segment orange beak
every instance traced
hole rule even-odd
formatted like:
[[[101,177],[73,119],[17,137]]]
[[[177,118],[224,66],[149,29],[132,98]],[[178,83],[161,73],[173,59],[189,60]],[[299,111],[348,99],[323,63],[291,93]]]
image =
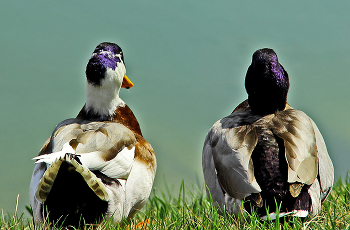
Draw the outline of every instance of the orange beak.
[[[134,84],[130,81],[126,75],[124,75],[123,81],[121,87],[124,88],[128,89],[134,86]]]

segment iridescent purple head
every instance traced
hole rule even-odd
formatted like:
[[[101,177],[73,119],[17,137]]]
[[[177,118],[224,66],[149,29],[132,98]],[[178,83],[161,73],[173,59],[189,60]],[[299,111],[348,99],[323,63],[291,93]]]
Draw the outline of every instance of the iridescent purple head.
[[[105,76],[108,67],[114,71],[117,67],[118,63],[124,64],[124,60],[122,50],[117,44],[105,42],[98,45],[95,49],[87,65],[86,70],[86,75],[88,82],[96,86],[101,86],[101,82]]]
[[[245,83],[246,90],[248,94],[248,102],[253,113],[264,115],[273,113],[279,110],[283,110],[285,108],[289,86],[289,79],[287,73],[279,62],[276,53],[272,49],[264,48],[256,51],[253,55],[252,62],[248,69],[246,76]]]

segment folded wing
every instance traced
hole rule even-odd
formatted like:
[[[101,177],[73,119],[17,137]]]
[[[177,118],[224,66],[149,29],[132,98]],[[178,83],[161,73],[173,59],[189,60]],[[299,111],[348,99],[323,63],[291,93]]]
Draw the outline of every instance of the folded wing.
[[[33,159],[38,159],[37,163],[42,162],[50,163],[68,153],[73,154],[79,159],[78,162],[91,171],[98,170],[110,178],[119,179],[127,179],[131,169],[135,154],[134,147],[135,149],[136,140],[135,135],[127,128],[119,123],[109,122],[87,122],[77,119],[72,119],[62,122],[55,130],[51,138],[52,153],[41,155]]]

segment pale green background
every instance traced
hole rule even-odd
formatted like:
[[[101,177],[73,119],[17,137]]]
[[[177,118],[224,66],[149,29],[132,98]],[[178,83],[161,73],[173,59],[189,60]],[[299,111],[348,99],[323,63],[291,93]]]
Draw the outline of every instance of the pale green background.
[[[350,133],[349,115],[350,79],[348,75],[350,68],[350,1],[217,1],[191,0],[163,1],[159,0],[139,1],[0,1],[0,78],[0,114],[1,122],[0,145],[0,208],[13,213],[17,194],[21,194],[19,208],[23,211],[25,205],[29,205],[28,188],[34,163],[31,158],[35,156],[58,122],[64,119],[76,116],[85,101],[84,73],[86,64],[96,45],[101,42],[108,41],[117,43],[123,48],[128,75],[135,85],[131,90],[121,90],[121,96],[134,112],[140,123],[144,136],[153,146],[157,156],[158,164],[155,188],[164,190],[164,180],[176,194],[183,178],[190,188],[193,184],[200,186],[203,181],[201,166],[201,150],[206,133],[215,121],[227,115],[245,98],[244,79],[253,52],[258,48],[269,47],[275,49],[281,62],[289,74],[291,85],[288,100],[292,106],[305,112],[317,123],[326,141],[330,155],[334,162],[337,178],[345,176],[350,163],[348,154]]]

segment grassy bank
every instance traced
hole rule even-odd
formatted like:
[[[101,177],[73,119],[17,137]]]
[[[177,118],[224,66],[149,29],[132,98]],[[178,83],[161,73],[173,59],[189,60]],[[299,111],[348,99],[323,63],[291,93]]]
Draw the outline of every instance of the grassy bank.
[[[117,225],[113,225],[106,221],[101,224],[93,226],[83,226],[84,229],[162,229],[282,229],[321,229],[350,229],[350,178],[346,178],[344,182],[340,180],[334,185],[332,192],[323,206],[322,211],[317,217],[309,218],[303,221],[298,218],[292,218],[287,221],[260,221],[256,215],[245,215],[241,219],[237,220],[228,215],[224,216],[220,216],[212,205],[203,194],[203,192],[198,190],[193,189],[189,190],[182,183],[178,197],[172,197],[169,192],[152,195],[146,207],[139,212],[131,222],[124,222]],[[27,219],[17,213],[13,214],[5,213],[3,210],[0,220],[0,229],[48,229],[48,227],[40,226],[35,228],[32,223],[32,219]]]

